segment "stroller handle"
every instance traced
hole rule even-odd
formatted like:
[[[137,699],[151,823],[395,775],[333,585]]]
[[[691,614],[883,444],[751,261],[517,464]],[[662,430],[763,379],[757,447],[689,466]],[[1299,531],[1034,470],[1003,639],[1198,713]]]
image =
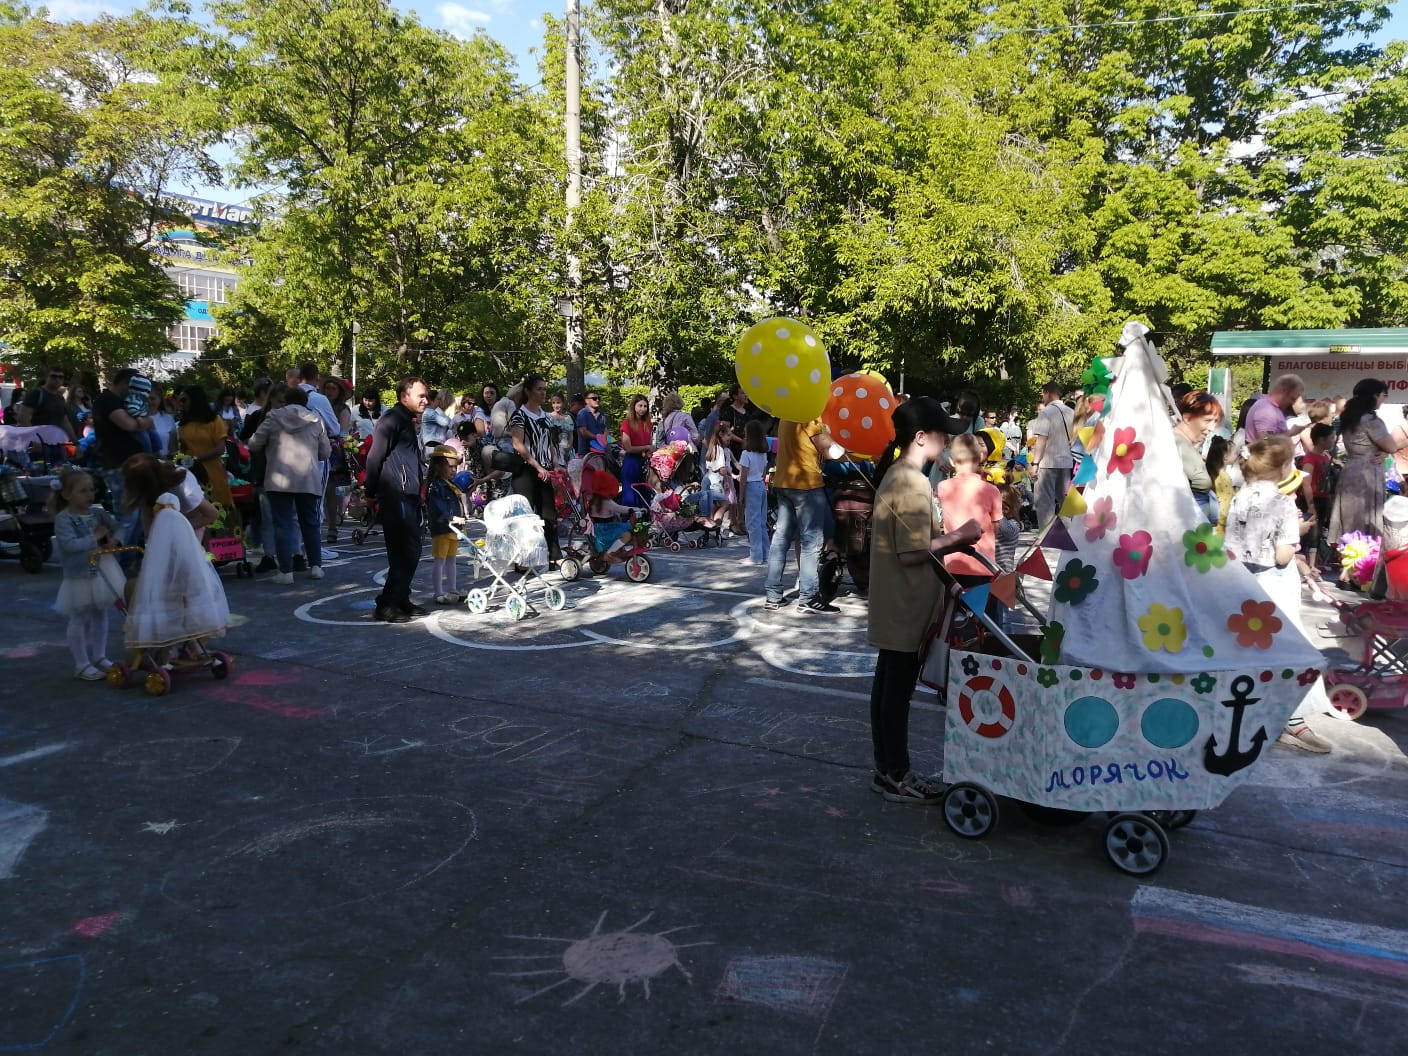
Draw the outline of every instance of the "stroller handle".
[[[994,561],[973,547],[965,545],[957,548],[949,553],[957,553],[966,555],[973,558],[983,565],[993,576],[1002,575],[1001,570]]]

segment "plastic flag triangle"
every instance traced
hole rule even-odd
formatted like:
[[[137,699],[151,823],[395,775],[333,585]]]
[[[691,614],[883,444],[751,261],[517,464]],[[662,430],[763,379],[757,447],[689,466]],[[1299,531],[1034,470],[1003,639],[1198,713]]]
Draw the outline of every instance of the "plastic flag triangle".
[[[1065,525],[1058,517],[1052,524],[1042,540],[1042,545],[1056,549],[1075,552],[1078,548]]]
[[[1086,454],[1083,459],[1073,479],[1073,486],[1084,486],[1094,482],[1098,474],[1098,464],[1094,454]]]
[[[1076,436],[1087,451],[1091,450],[1091,442],[1094,436],[1095,430],[1095,426],[1091,425],[1082,427],[1076,430]]]
[[[1038,547],[1018,566],[1017,573],[1048,581],[1053,579],[1052,573],[1045,559],[1043,551]]]
[[[962,596],[963,603],[974,612],[980,614],[984,612],[990,591],[990,584],[985,584],[966,588]]]
[[[991,596],[999,601],[1006,607],[1010,609],[1015,607],[1016,601],[1016,595],[1017,577],[1015,573],[1008,573],[999,576],[992,581],[990,589]]]
[[[1083,515],[1087,510],[1087,506],[1081,493],[1073,486],[1068,490],[1059,510],[1059,516],[1067,518]],[[1084,461],[1081,467],[1084,468]]]

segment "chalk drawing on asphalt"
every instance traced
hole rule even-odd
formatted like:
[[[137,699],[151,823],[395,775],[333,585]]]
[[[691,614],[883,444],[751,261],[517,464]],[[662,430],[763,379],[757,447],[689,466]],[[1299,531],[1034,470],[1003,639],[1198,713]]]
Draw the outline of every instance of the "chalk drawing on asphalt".
[[[579,985],[580,989],[563,1002],[563,1007],[573,1004],[598,987],[605,985],[617,987],[618,1003],[625,1000],[628,984],[639,983],[647,1000],[651,997],[650,982],[674,968],[691,984],[693,977],[680,960],[679,950],[713,944],[707,941],[676,945],[667,936],[698,925],[686,925],[654,933],[637,931],[652,917],[650,913],[623,930],[606,932],[602,930],[607,914],[604,910],[590,934],[577,940],[536,935],[508,935],[511,939],[564,945],[565,949],[541,954],[499,955],[495,960],[525,962],[521,970],[492,973],[497,975],[524,979],[556,976],[560,978],[518,1000],[519,1005],[565,985]],[[558,966],[535,968],[532,963],[558,961]]]
[[[174,819],[169,821],[159,822],[145,822],[139,831],[145,833],[152,833],[164,836],[182,825]]]
[[[0,879],[10,878],[32,841],[42,833],[47,825],[48,813],[40,808],[0,797]]]
[[[186,779],[211,772],[221,766],[240,745],[242,738],[238,736],[194,736],[188,737],[164,738],[122,745],[109,750],[103,757],[103,762],[119,767],[136,769],[136,779],[144,781],[169,781]]]
[[[81,1002],[86,976],[86,964],[82,955],[70,954],[0,965],[0,993],[23,995],[23,999],[8,1007],[5,1016],[0,1019],[0,1051],[28,1051],[40,1049],[53,1040],[68,1023]]]
[[[744,956],[728,962],[714,997],[719,1000],[733,1000],[813,1017],[825,1016],[840,990],[848,970],[846,963],[814,957],[777,956]]]

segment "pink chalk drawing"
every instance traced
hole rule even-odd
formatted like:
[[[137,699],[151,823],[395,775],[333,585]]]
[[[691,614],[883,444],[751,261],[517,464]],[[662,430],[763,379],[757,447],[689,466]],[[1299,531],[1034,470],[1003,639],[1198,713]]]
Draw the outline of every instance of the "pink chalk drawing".
[[[74,922],[68,928],[69,933],[92,939],[100,937],[124,919],[126,914],[120,911],[115,911],[84,918]]]
[[[284,703],[281,697],[297,697],[297,692],[289,692],[287,688],[302,682],[301,677],[296,674],[266,669],[255,669],[240,672],[226,682],[207,687],[205,691],[209,696],[227,703],[248,707],[293,719],[308,720],[327,716],[327,707],[314,707],[298,704]],[[269,694],[260,690],[273,690]]]
[[[528,962],[560,960],[560,966],[493,973],[513,978],[557,976],[561,978],[519,999],[516,1003],[521,1004],[564,985],[581,984],[581,989],[562,1003],[564,1007],[574,1004],[600,985],[615,985],[618,992],[618,1003],[625,1000],[627,983],[641,983],[645,998],[650,999],[650,982],[674,967],[691,984],[692,976],[679,959],[679,950],[713,943],[703,942],[675,945],[666,936],[698,925],[686,925],[651,934],[636,931],[652,917],[652,912],[622,931],[602,932],[607,914],[604,910],[589,935],[577,940],[536,935],[508,935],[515,940],[567,944],[561,953],[496,956],[495,960]]]
[[[841,962],[811,957],[773,956],[747,956],[729,961],[715,995],[717,1001],[733,1000],[817,1018],[826,1015],[840,990],[849,967]]]

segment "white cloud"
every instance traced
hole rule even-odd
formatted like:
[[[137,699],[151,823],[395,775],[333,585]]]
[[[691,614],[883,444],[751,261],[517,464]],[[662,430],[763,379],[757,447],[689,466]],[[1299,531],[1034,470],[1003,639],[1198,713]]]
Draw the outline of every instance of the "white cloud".
[[[112,2],[112,0],[49,0],[41,5],[47,9],[51,20],[57,22],[69,22],[74,21],[91,22],[105,14],[120,17],[130,13],[136,5],[132,3]]]
[[[472,35],[476,29],[481,28],[492,20],[492,16],[486,12],[453,2],[441,3],[437,11],[440,22],[447,31],[458,37],[467,37]]]

